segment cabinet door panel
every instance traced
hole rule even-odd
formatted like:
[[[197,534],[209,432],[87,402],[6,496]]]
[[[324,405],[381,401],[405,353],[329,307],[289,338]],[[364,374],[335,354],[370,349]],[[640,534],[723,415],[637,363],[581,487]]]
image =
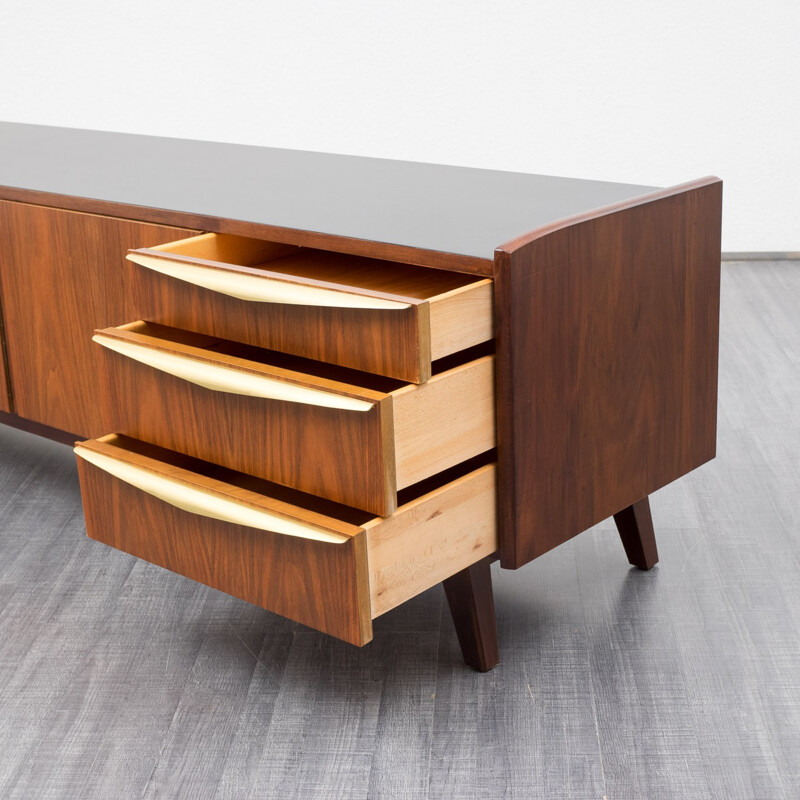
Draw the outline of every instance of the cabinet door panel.
[[[7,356],[14,397],[14,410],[19,416],[81,436],[98,436],[105,432],[98,396],[100,384],[100,349],[91,341],[94,329],[123,323],[132,316],[128,301],[125,254],[129,248],[152,246],[175,237],[188,235],[186,230],[0,200],[0,288],[2,292]]]

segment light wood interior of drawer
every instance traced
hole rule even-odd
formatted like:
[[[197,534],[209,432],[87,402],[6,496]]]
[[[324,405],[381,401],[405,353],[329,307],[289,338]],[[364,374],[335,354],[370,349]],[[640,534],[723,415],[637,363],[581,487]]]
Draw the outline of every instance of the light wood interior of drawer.
[[[208,233],[150,248],[160,253],[222,264],[247,267],[311,282],[337,285],[343,288],[371,293],[392,295],[419,301],[430,300],[457,290],[480,285],[490,285],[491,281],[460,273],[309,248],[290,246],[226,234]]]
[[[491,280],[454,272],[309,248],[302,248],[231,235],[208,233],[150,248],[141,253],[190,261],[201,266],[222,268],[300,284],[420,306],[420,333],[423,349],[433,361],[493,338],[493,285]]]
[[[302,492],[268,481],[121,434],[114,433],[83,444],[92,447],[95,441],[117,449],[120,457],[125,458],[127,454],[134,454],[152,460],[155,468],[167,475],[185,473],[184,477],[203,487],[209,486],[211,482],[217,482],[224,485],[229,493],[260,506],[275,508],[299,518],[313,519],[313,523],[324,527],[326,518],[337,533],[346,533],[349,526],[351,535],[374,515],[319,497]]]
[[[496,466],[491,462],[402,504],[392,516],[382,519],[375,519],[363,525],[367,535],[371,613],[374,619],[498,550],[496,498]]]
[[[376,374],[228,340],[217,337],[141,320],[102,331],[125,331],[205,350],[209,352],[248,360],[259,364],[302,373],[322,379],[365,388],[371,391],[389,394],[405,388],[412,388],[420,385]],[[494,342],[485,342],[468,349],[436,360],[432,366],[432,376],[439,376],[469,362],[494,354]]]
[[[391,393],[394,428],[396,485],[398,489],[413,485],[430,475],[438,473],[496,446],[496,409],[494,375],[495,360],[493,355],[485,355],[438,372],[423,385],[407,384]],[[442,367],[447,362],[438,362]]]
[[[103,329],[100,333],[110,333],[116,330],[150,337],[172,343],[201,349],[208,352],[245,360],[282,370],[288,370],[308,375],[322,380],[362,387],[370,391],[388,394],[420,385],[363,371],[245,344],[199,333],[140,320],[113,328]],[[485,342],[468,349],[439,359],[432,364],[432,376],[436,377],[477,359],[492,355],[494,351],[493,342]]]
[[[493,283],[488,280],[483,280],[454,289],[429,300],[431,360],[435,361],[450,354],[492,339],[494,335],[493,326]]]

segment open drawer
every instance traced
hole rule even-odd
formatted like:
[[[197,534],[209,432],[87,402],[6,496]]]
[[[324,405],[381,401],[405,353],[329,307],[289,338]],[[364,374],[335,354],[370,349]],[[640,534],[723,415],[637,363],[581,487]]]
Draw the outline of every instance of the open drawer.
[[[346,641],[362,646],[372,638],[371,620],[497,550],[495,483],[495,465],[487,464],[406,501],[389,519],[381,519],[114,434],[75,445],[88,535],[94,539]]]
[[[421,386],[139,321],[129,325],[97,331],[93,340],[104,347],[103,372],[106,377],[106,396],[101,400],[108,429],[386,517],[396,507],[398,491],[495,447],[494,355],[487,355],[443,370]]]
[[[131,250],[126,257],[138,266],[133,275],[133,298],[138,316],[147,320],[422,384],[431,376],[431,362],[492,339],[492,281],[464,274],[307,248],[301,248],[230,235],[209,233],[150,248]]]

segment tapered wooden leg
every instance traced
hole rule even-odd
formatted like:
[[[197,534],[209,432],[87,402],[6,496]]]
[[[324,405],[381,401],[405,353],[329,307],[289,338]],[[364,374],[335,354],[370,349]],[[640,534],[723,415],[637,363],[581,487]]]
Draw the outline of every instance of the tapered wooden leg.
[[[454,575],[443,583],[450,610],[464,659],[467,665],[481,672],[487,672],[499,664],[499,655],[495,614],[490,567],[493,558],[486,558]]]
[[[630,564],[644,570],[649,570],[659,561],[648,496],[637,502],[614,515],[615,522]]]

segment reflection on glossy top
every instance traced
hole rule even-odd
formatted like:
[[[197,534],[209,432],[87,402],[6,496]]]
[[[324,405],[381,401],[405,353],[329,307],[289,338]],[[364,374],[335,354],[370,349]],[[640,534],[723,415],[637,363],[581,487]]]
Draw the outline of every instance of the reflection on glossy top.
[[[311,152],[0,122],[0,185],[291,228],[489,259],[496,247],[515,237],[565,217],[649,193],[653,187]]]

